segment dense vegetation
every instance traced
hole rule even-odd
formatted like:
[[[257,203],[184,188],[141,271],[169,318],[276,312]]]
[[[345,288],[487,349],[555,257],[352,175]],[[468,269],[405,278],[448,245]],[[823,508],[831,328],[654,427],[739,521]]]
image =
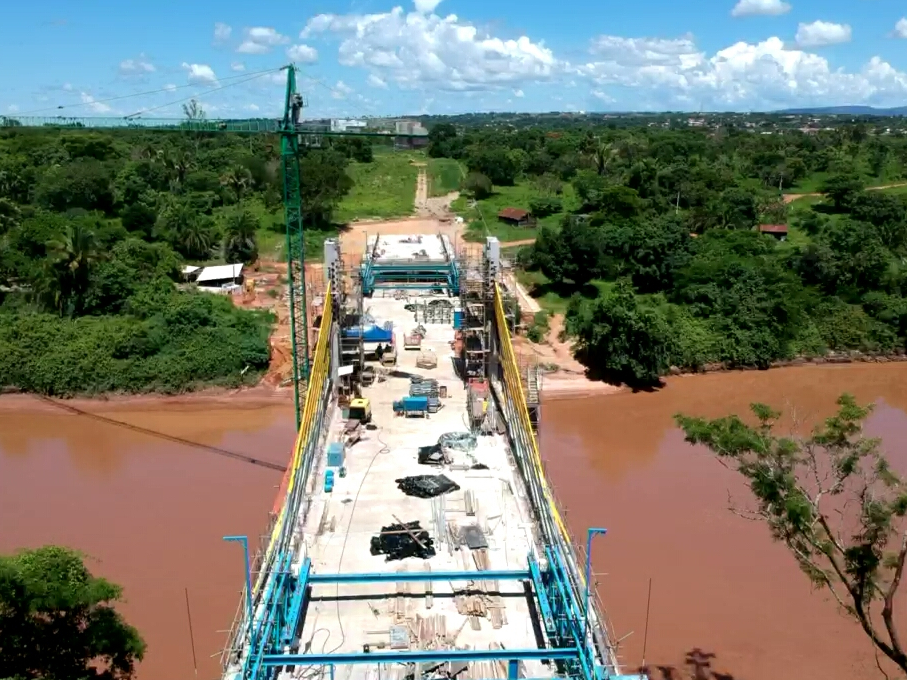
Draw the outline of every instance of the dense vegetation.
[[[113,606],[122,596],[121,587],[89,573],[80,555],[64,548],[48,546],[34,550],[24,550],[12,556],[0,556],[0,678],[12,680],[88,680],[94,678],[108,680],[127,680],[134,676],[136,663],[144,657],[145,644],[135,629],[126,623]]]
[[[729,125],[672,131],[658,127],[548,130],[486,126],[462,129],[443,122],[431,130],[430,156],[458,159],[469,171],[463,185],[484,208],[480,228],[514,240],[536,235],[536,244],[518,255],[539,293],[568,300],[566,329],[575,338],[580,356],[596,374],[628,382],[651,383],[673,366],[691,370],[710,363],[765,367],[775,360],[838,350],[885,352],[903,348],[907,329],[907,195],[865,190],[865,186],[895,183],[907,176],[907,137],[857,123],[812,132],[778,129],[769,134]],[[495,194],[519,199],[541,219],[538,230],[498,228],[490,209]],[[823,191],[827,198],[784,204],[779,192]],[[789,239],[783,242],[758,231],[758,225],[788,223]]]
[[[227,298],[199,293],[179,284],[184,263],[255,262],[262,240],[282,243],[284,230],[281,209],[282,182],[276,137],[174,132],[3,129],[0,133],[0,388],[10,386],[55,395],[112,391],[181,391],[205,384],[235,385],[256,378],[268,364],[269,315],[235,308]],[[332,212],[354,184],[346,170],[350,158],[362,164],[372,161],[372,146],[359,140],[343,140],[327,148],[306,150],[300,161],[304,221],[312,237],[333,233]]]

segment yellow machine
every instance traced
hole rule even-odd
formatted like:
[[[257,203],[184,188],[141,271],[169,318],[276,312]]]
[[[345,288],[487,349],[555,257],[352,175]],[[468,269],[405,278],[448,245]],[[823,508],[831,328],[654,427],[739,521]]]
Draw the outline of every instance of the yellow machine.
[[[350,401],[348,421],[357,421],[363,424],[369,423],[372,418],[372,413],[370,400],[366,398],[357,398]]]

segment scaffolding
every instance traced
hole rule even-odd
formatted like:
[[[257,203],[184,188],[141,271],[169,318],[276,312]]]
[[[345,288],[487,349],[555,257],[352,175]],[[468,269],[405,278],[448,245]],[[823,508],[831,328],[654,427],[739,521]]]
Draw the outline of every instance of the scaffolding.
[[[461,250],[459,259],[462,264],[459,289],[461,313],[459,320],[458,341],[461,354],[463,379],[465,383],[477,379],[484,379],[488,373],[489,340],[490,322],[494,297],[494,278],[490,270],[485,252],[474,246],[467,246]]]

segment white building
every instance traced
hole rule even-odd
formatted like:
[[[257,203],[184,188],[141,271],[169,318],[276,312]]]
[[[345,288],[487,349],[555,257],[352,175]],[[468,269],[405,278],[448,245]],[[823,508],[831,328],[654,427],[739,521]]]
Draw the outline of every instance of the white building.
[[[331,132],[361,132],[365,130],[367,126],[367,122],[365,120],[357,119],[331,119],[330,124]]]

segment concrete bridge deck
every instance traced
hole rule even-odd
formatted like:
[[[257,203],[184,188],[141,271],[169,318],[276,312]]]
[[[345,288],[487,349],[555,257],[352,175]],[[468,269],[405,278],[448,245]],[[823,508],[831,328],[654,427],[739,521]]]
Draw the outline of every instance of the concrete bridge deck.
[[[416,367],[417,351],[398,350],[398,368],[384,380],[362,390],[371,401],[375,426],[346,453],[346,478],[338,478],[330,494],[319,488],[305,526],[305,540],[313,572],[364,572],[373,573],[469,571],[473,580],[433,582],[426,588],[425,583],[375,583],[315,585],[301,638],[304,646],[317,653],[391,649],[391,628],[406,633],[406,649],[430,649],[444,644],[462,649],[527,648],[537,646],[525,589],[519,580],[482,582],[476,566],[496,570],[527,569],[532,521],[522,484],[512,464],[506,438],[499,434],[477,437],[477,446],[472,452],[451,452],[453,462],[442,469],[417,462],[418,447],[435,445],[443,432],[468,432],[467,391],[455,373],[452,346],[455,330],[448,324],[424,324],[427,332],[421,348],[433,350],[438,359],[437,368],[426,370]],[[415,558],[387,562],[383,555],[370,555],[370,540],[385,526],[417,520],[430,534],[437,554],[427,560]],[[391,403],[409,393],[409,373],[435,379],[448,390],[440,411],[426,418],[394,416]],[[432,500],[408,496],[398,489],[395,480],[406,476],[442,473],[461,488]],[[404,309],[405,300],[374,298],[367,303],[375,319],[393,322],[399,336],[414,325],[413,314]],[[449,539],[448,523],[455,527],[479,526],[488,548],[472,550]],[[357,665],[336,668],[335,678],[365,678],[376,669]],[[525,677],[545,677],[552,673],[538,660],[525,661]],[[461,612],[475,602],[484,610],[485,616],[470,616]],[[331,427],[336,436],[342,428],[339,408],[334,411]],[[493,677],[489,670],[470,669],[462,677]],[[467,491],[476,501],[467,509]],[[488,469],[468,469],[478,462]]]

